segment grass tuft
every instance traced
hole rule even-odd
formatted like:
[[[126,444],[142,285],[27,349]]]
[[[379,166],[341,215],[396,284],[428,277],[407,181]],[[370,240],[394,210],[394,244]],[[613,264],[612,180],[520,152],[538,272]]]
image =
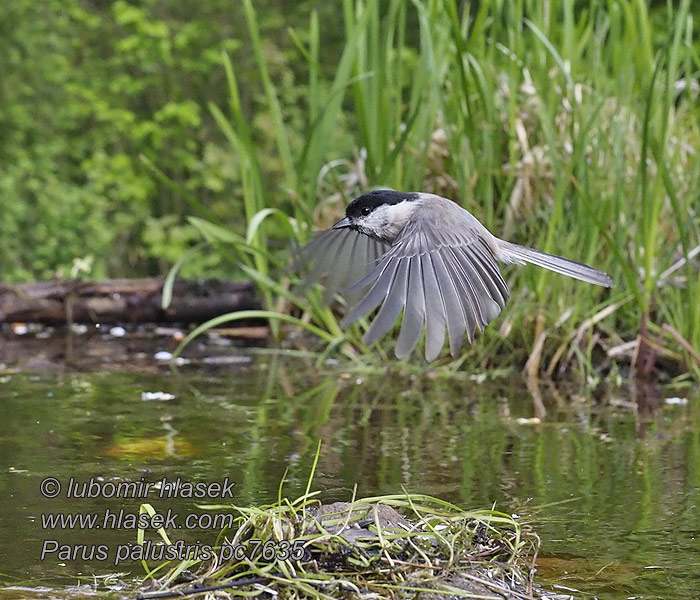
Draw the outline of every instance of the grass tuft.
[[[206,564],[201,564],[195,575],[185,582],[177,579],[194,566],[190,561],[177,564],[158,582],[158,591],[140,593],[140,599],[172,597],[216,591],[219,597],[282,595],[286,598],[335,598],[340,594],[367,595],[384,598],[399,598],[409,594],[425,598],[438,598],[446,595],[466,598],[489,597],[498,592],[506,597],[540,598],[532,580],[539,539],[511,517],[496,511],[464,511],[451,504],[429,496],[409,493],[359,499],[322,506],[315,492],[307,492],[301,497],[293,501],[282,497],[274,504],[261,507],[233,507],[240,515],[235,529],[217,550],[217,556]],[[233,548],[242,548],[243,559],[221,559]]]

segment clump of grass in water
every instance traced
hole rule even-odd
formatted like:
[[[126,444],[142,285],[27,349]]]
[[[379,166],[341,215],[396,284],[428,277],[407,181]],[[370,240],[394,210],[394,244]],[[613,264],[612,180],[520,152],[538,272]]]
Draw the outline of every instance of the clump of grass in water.
[[[158,591],[140,592],[141,600],[216,592],[218,597],[283,595],[287,599],[333,598],[346,594],[376,598],[399,598],[409,594],[424,598],[451,597],[491,597],[495,591],[507,598],[539,598],[532,579],[540,539],[510,516],[493,510],[465,511],[450,503],[425,495],[408,493],[364,498],[324,506],[317,498],[319,492],[310,491],[313,470],[305,493],[294,501],[282,497],[281,488],[277,503],[260,507],[233,507],[240,515],[233,535],[217,550],[217,557],[201,566],[195,575],[183,582],[182,573],[198,563],[184,560],[157,582]],[[246,547],[245,557],[223,561],[219,558],[226,547]]]
[[[171,574],[181,575],[181,565],[161,580],[163,588],[172,591],[174,597],[190,593],[202,593],[207,587],[232,596],[245,591],[245,596],[265,596],[277,592],[288,598],[328,598],[344,592],[387,598],[403,597],[407,593],[445,594],[472,597],[476,594],[499,592],[509,597],[533,597],[532,566],[537,547],[537,536],[525,533],[515,519],[495,511],[463,511],[451,504],[429,496],[413,494],[374,497],[325,505],[314,499],[316,491],[293,501],[284,499],[274,505],[250,508],[234,507],[241,515],[236,531],[227,543],[231,546],[243,545],[250,556],[238,561],[232,559],[222,563],[215,559],[201,567],[193,580],[178,584]],[[301,558],[294,559],[294,550],[282,551],[281,547],[302,549]],[[155,597],[145,593],[140,598]]]

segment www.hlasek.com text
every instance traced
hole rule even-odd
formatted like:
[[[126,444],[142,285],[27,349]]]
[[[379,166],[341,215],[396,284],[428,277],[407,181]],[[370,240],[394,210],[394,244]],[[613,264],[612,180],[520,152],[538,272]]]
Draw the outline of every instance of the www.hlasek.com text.
[[[41,513],[41,527],[48,530],[63,529],[97,530],[101,529],[124,530],[150,529],[157,530],[163,528],[170,530],[223,529],[230,529],[234,527],[237,516],[232,513],[190,513],[183,515],[170,509],[163,513],[136,512],[123,509],[115,510],[105,509],[104,511],[83,513],[79,512],[69,512]]]

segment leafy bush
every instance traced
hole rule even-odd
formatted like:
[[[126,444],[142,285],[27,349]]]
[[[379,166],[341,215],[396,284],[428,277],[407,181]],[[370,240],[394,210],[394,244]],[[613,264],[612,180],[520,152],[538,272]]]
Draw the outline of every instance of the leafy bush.
[[[3,240],[0,267],[4,281],[51,277],[58,270],[66,272],[75,257],[94,256],[94,276],[141,274],[155,270],[149,259],[161,242],[152,243],[144,224],[149,220],[172,216],[181,228],[184,215],[191,212],[190,197],[220,214],[231,207],[219,199],[232,194],[234,184],[228,176],[232,160],[204,106],[207,100],[224,98],[220,49],[234,50],[239,44],[232,37],[231,22],[235,22],[235,4],[222,0],[174,3],[162,1],[87,3],[77,0],[14,0],[0,5],[0,51],[3,55],[0,89],[0,236]],[[189,236],[184,237],[179,250],[188,248]]]

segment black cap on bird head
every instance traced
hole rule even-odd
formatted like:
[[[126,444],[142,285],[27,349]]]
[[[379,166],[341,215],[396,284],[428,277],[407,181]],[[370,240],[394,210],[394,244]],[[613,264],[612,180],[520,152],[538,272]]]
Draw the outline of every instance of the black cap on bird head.
[[[386,205],[392,205],[407,201],[417,200],[419,195],[414,192],[402,192],[386,189],[380,189],[371,191],[356,198],[346,207],[346,216],[350,218],[357,218],[370,213],[379,206]]]

